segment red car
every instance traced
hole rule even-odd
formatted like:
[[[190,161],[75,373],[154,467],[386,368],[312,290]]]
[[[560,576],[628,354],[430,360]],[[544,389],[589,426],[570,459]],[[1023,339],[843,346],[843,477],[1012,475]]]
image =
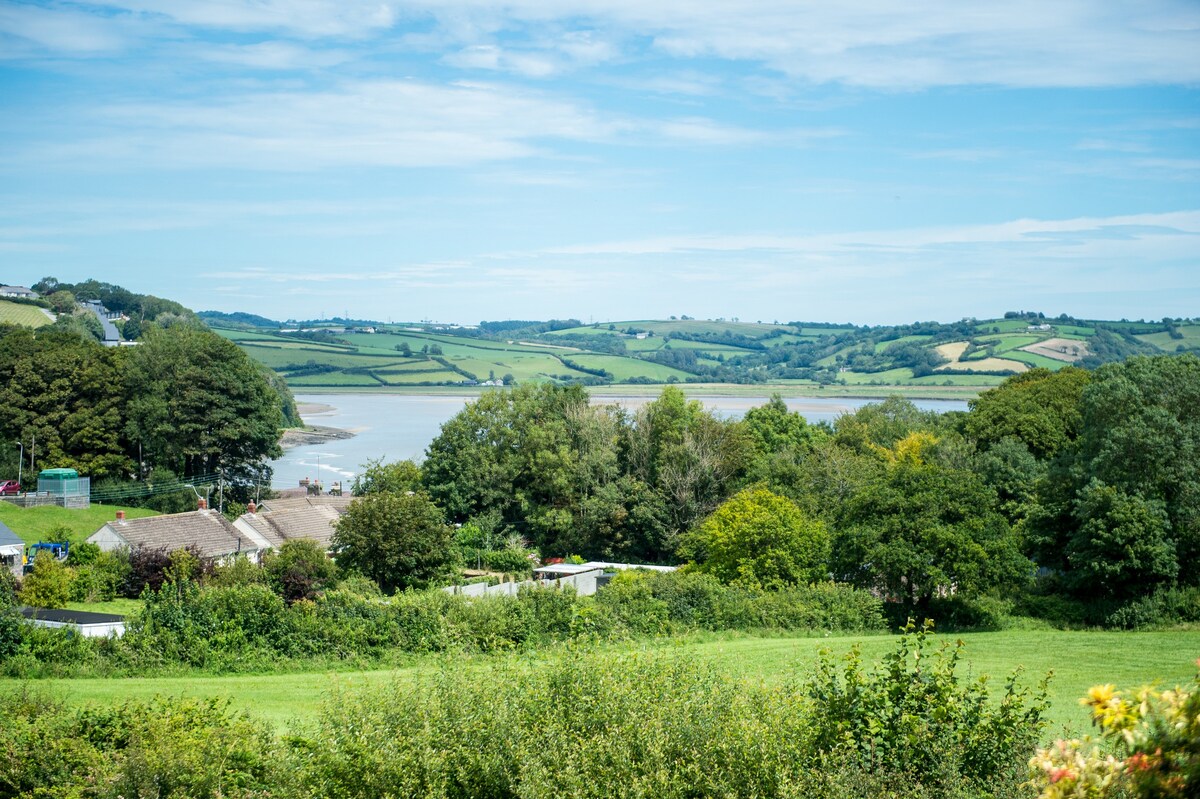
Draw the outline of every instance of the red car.
[[[20,484],[15,480],[6,480],[4,481],[0,481],[0,495],[16,495],[20,493]]]

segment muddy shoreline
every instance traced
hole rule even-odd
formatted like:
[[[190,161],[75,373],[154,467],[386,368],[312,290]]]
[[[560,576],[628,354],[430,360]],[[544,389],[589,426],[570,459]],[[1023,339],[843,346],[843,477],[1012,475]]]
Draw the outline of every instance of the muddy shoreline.
[[[355,431],[321,426],[306,425],[302,428],[293,428],[285,430],[280,440],[280,444],[283,449],[288,449],[299,446],[318,444],[330,441],[344,440],[352,438],[356,435]]]

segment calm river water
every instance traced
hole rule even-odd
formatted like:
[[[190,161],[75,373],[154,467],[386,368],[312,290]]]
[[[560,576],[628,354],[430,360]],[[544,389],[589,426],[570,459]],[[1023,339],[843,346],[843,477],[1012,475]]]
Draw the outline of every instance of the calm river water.
[[[273,485],[277,488],[295,488],[302,478],[321,479],[326,485],[341,479],[347,488],[365,461],[378,458],[388,461],[403,459],[421,460],[428,445],[438,434],[441,426],[475,397],[346,394],[336,395],[298,395],[295,400],[302,405],[328,406],[317,412],[302,415],[307,424],[353,430],[357,433],[353,438],[286,450],[282,458],[273,462],[274,472]],[[832,421],[842,414],[878,400],[848,398],[786,398],[785,402],[791,410],[800,412],[809,422]],[[688,398],[698,400],[717,415],[739,419],[748,409],[768,402],[768,397],[729,397],[696,395]],[[967,409],[967,402],[959,400],[917,400],[914,404],[923,409],[942,412]],[[596,404],[619,404],[630,409],[651,401],[654,397],[596,397]]]

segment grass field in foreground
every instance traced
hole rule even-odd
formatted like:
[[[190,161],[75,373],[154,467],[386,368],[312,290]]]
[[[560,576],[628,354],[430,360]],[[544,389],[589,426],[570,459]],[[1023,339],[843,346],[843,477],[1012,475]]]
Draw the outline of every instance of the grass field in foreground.
[[[1107,632],[1017,631],[936,636],[936,643],[952,643],[960,638],[966,643],[959,674],[964,677],[988,674],[994,692],[1000,692],[1009,671],[1023,667],[1022,683],[1032,685],[1051,669],[1056,674],[1050,683],[1049,737],[1061,735],[1065,727],[1080,733],[1088,727],[1088,716],[1077,701],[1091,685],[1110,682],[1127,689],[1156,681],[1170,685],[1186,682],[1195,672],[1195,661],[1200,655],[1200,631],[1135,633]],[[158,694],[197,697],[227,697],[234,706],[283,730],[293,723],[314,721],[322,700],[332,687],[367,690],[394,680],[409,682],[445,666],[455,669],[487,669],[494,657],[430,656],[417,659],[411,667],[367,672],[314,672],[289,674],[120,679],[45,680],[36,684],[70,702],[109,703],[132,697],[146,698]],[[776,683],[807,678],[819,650],[826,647],[839,656],[859,642],[865,660],[873,662],[896,645],[893,636],[839,637],[765,637],[722,636],[715,639],[693,637],[643,643],[605,645],[608,652],[638,648],[709,663],[738,678]],[[547,654],[515,655],[534,667]],[[0,691],[18,686],[17,680],[0,680]]]

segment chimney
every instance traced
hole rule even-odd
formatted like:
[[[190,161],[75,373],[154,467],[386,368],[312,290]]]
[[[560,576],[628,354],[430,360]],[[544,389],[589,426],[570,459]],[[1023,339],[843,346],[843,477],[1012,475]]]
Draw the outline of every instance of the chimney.
[[[247,512],[252,515],[256,513],[257,509],[256,503],[252,500],[247,503]]]
[[[116,521],[123,524],[126,520],[126,512],[122,510],[118,510],[116,513]]]
[[[197,501],[197,509],[201,511],[207,510],[207,501],[203,498],[199,498]]]

